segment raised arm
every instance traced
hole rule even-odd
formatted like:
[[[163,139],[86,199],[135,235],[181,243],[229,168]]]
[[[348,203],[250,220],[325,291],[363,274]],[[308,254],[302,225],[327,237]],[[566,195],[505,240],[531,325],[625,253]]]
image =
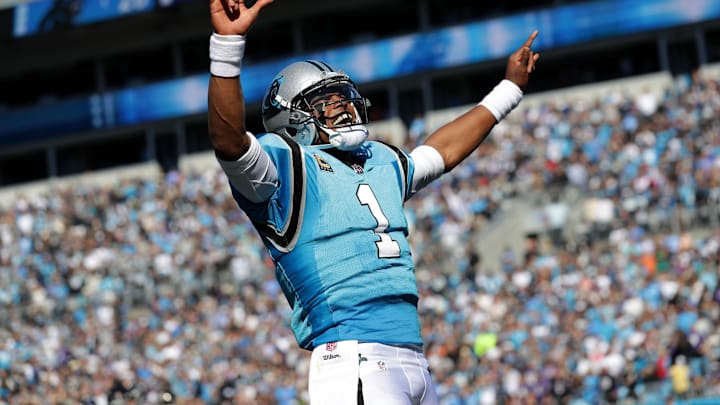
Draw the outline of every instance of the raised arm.
[[[223,160],[233,161],[245,154],[250,144],[250,138],[246,135],[245,120],[245,103],[239,78],[245,43],[245,35],[255,21],[261,9],[274,0],[259,0],[251,7],[246,7],[243,0],[210,0],[210,15],[214,33],[210,40],[211,76],[208,89],[208,128],[211,142],[218,157]]]
[[[443,126],[430,135],[424,144],[435,148],[442,156],[445,166],[445,172],[450,171],[461,162],[482,143],[496,123],[498,122],[517,105],[528,82],[529,74],[534,70],[539,54],[533,52],[530,47],[537,36],[538,32],[534,31],[522,46],[508,58],[505,79],[497,86],[475,107],[456,119]]]

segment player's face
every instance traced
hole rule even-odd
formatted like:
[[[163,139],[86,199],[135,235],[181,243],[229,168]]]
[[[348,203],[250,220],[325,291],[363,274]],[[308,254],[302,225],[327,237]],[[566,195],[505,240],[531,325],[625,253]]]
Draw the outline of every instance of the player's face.
[[[331,128],[346,126],[357,122],[358,113],[352,101],[348,101],[340,95],[335,94],[313,104],[313,111],[315,115],[326,127]]]
[[[310,106],[315,117],[320,123],[329,128],[334,128],[352,125],[361,123],[360,115],[355,105],[354,100],[361,99],[356,90],[351,86],[346,84],[337,85],[325,87],[314,92],[307,97],[307,101]]]

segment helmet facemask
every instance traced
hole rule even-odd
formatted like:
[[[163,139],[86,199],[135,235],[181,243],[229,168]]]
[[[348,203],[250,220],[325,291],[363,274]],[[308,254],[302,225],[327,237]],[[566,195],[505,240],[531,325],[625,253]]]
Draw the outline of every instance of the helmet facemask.
[[[363,143],[367,137],[367,130],[364,125],[368,122],[367,109],[370,105],[368,101],[360,96],[355,85],[346,74],[320,61],[307,60],[291,64],[277,74],[268,88],[263,99],[262,114],[264,127],[267,131],[290,137],[301,145],[310,145],[318,147],[335,147],[345,150],[351,150]]]
[[[299,120],[290,124],[309,124],[328,135],[329,141],[329,146],[347,150],[356,149],[367,137],[367,130],[364,126],[368,121],[367,112],[368,101],[361,97],[354,84],[345,77],[337,76],[322,81],[300,93],[293,102],[293,109],[299,109],[298,114],[291,113],[291,120],[294,116]]]
[[[314,120],[322,129],[334,129],[356,125],[363,125],[368,122],[367,113],[367,101],[361,97],[354,84],[341,76],[337,76],[321,82],[307,89],[299,94],[294,104],[304,111],[311,113]]]

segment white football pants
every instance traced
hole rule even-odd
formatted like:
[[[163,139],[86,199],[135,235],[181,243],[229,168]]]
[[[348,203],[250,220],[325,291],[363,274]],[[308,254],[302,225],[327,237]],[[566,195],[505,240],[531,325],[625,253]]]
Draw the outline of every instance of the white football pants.
[[[343,341],[319,345],[312,353],[309,375],[309,389],[311,405],[436,405],[438,401],[426,359],[421,351],[411,348],[373,343],[359,343],[355,341]]]

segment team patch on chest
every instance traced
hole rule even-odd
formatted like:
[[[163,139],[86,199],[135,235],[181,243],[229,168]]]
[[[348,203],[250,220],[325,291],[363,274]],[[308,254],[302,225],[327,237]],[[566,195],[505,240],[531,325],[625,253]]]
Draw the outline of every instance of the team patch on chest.
[[[330,164],[321,157],[317,155],[313,155],[317,163],[320,170],[325,171],[330,173],[334,172],[334,171]]]

